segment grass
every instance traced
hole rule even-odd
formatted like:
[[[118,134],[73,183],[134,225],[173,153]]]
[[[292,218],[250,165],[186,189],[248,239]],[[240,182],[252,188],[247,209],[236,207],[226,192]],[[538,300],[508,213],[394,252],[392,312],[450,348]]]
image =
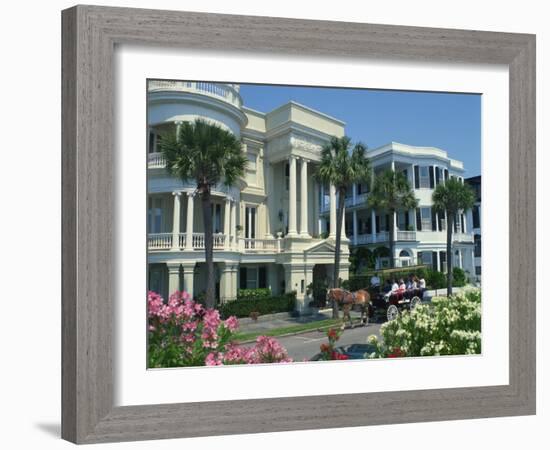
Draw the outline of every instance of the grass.
[[[328,319],[319,321],[302,324],[289,326],[268,330],[249,332],[235,334],[235,340],[240,342],[253,340],[260,336],[268,336],[275,337],[283,335],[304,332],[315,330],[328,328],[337,325],[341,325],[343,319]]]

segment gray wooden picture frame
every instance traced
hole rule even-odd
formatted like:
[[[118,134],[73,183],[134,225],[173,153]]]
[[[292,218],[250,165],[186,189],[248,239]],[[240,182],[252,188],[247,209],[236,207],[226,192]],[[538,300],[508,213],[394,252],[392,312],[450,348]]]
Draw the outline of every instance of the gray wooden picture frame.
[[[535,414],[535,218],[535,35],[350,23],[89,6],[78,6],[62,11],[62,331],[62,438],[78,443],[86,443],[265,432]],[[114,182],[113,106],[114,96],[113,55],[116,44],[141,44],[192,49],[219,50],[285,55],[312,55],[330,58],[382,58],[437,62],[457,62],[507,65],[509,69],[510,204],[509,357],[509,384],[498,386],[245,400],[113,407],[113,334],[114,288],[113,234]]]

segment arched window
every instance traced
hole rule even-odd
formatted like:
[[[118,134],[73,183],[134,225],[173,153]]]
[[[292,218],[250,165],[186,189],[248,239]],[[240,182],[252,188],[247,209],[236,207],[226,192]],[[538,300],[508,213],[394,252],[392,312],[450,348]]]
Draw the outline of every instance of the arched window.
[[[406,250],[401,250],[400,255],[399,253],[399,257],[409,257],[411,256],[409,252]]]

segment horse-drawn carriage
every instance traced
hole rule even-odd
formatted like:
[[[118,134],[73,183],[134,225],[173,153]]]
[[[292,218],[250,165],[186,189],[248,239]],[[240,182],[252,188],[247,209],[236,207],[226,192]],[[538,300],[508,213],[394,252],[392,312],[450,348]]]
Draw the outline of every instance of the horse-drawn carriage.
[[[383,310],[388,321],[395,320],[403,309],[407,309],[411,311],[419,304],[422,302],[425,289],[415,288],[413,289],[408,289],[386,292],[376,289],[370,289],[369,292],[371,296],[371,302],[375,313],[379,310]]]

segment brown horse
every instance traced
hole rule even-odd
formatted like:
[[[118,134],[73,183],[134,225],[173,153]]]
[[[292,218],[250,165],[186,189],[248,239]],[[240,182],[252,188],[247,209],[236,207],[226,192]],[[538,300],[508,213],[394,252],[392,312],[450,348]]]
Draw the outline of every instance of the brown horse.
[[[350,310],[355,306],[359,306],[361,309],[361,323],[368,324],[368,307],[371,301],[369,292],[367,290],[363,289],[353,292],[348,291],[340,288],[334,288],[327,291],[327,300],[338,303],[338,306],[342,306],[344,314],[343,319],[344,323],[348,319],[350,323],[350,327],[353,328],[353,324],[351,319]]]

